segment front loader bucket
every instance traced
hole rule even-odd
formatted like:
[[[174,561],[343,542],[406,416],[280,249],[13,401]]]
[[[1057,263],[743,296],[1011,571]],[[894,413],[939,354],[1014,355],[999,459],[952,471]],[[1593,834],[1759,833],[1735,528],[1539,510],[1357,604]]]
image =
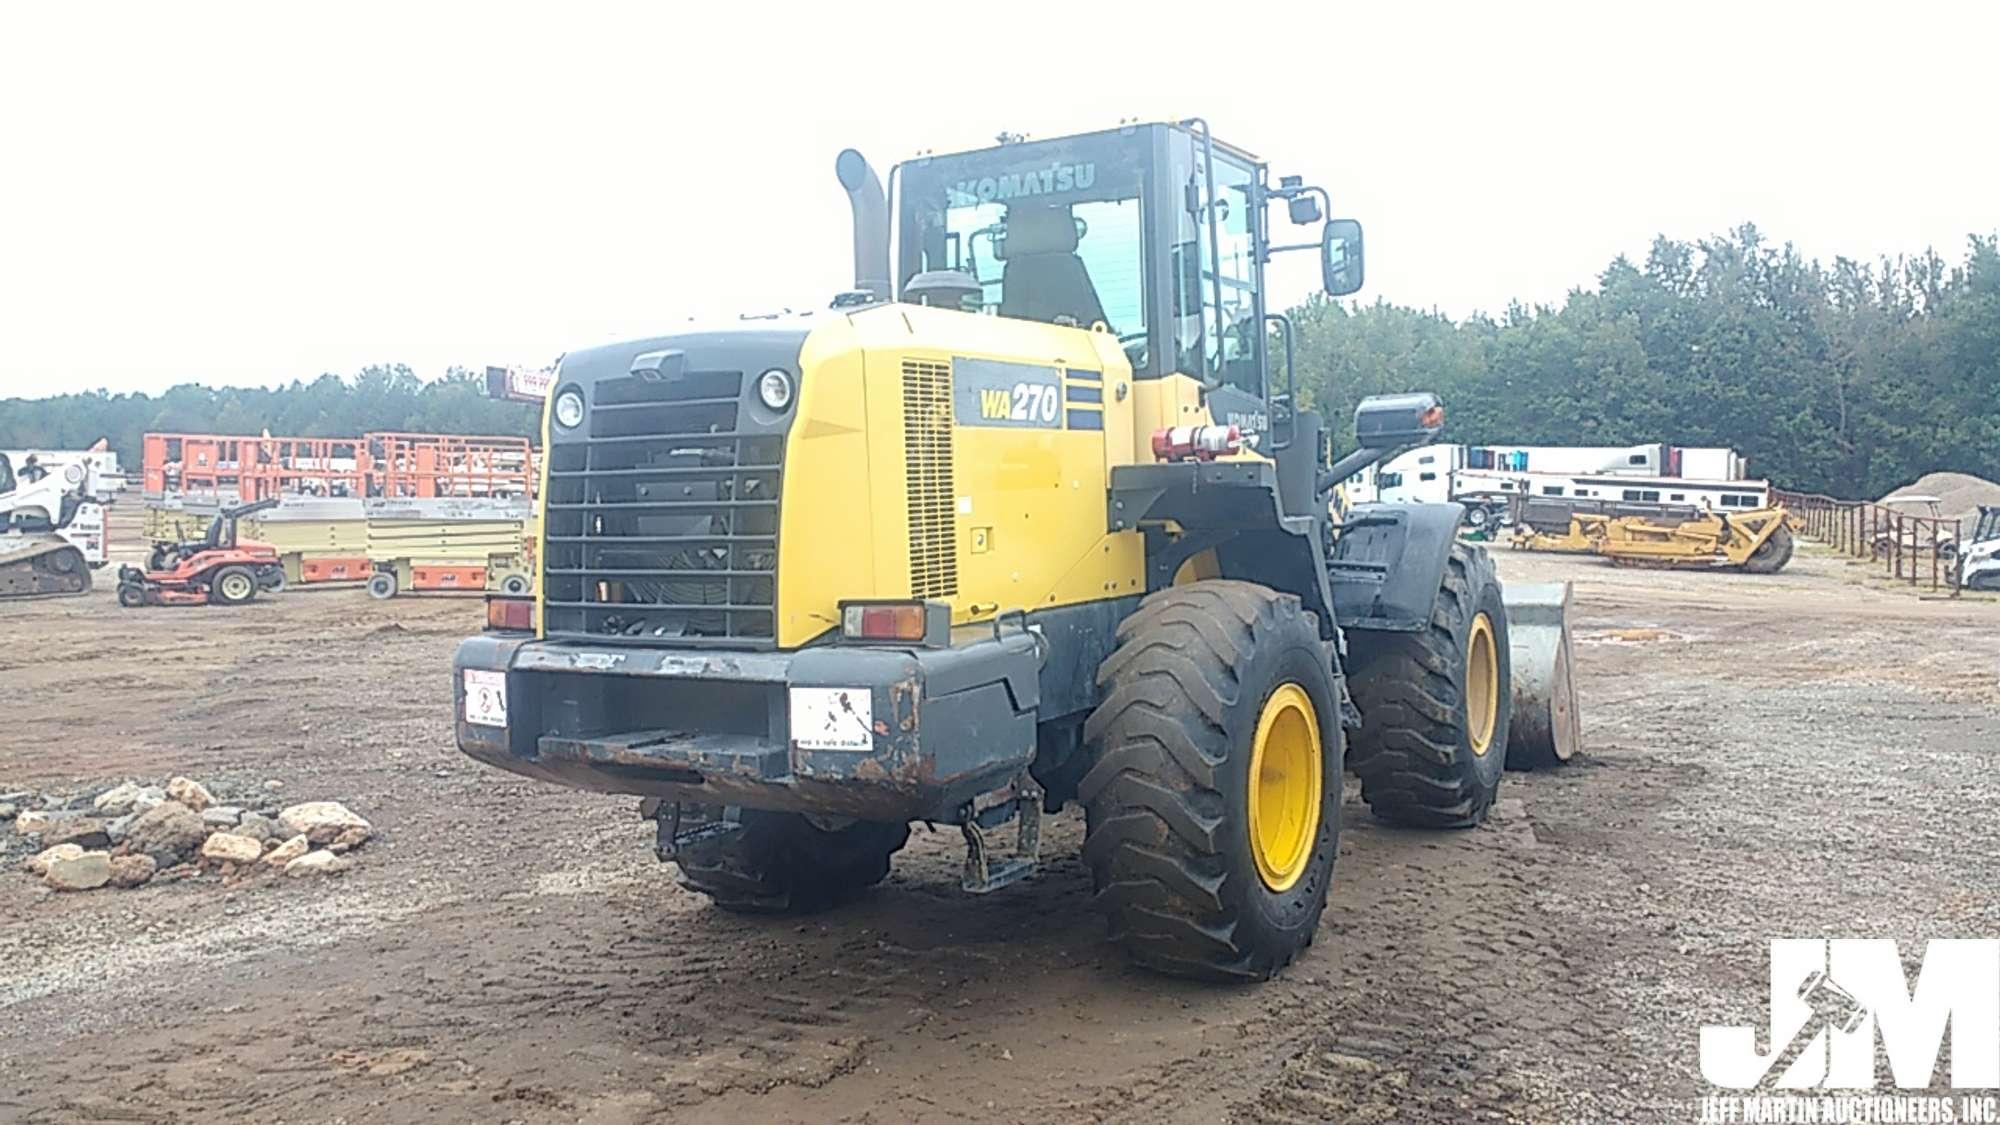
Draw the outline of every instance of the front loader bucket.
[[[1581,748],[1580,721],[1572,676],[1573,652],[1568,620],[1571,597],[1571,583],[1506,584],[1502,592],[1508,615],[1512,684],[1512,710],[1506,766],[1511,769],[1528,770],[1551,768],[1569,761]]]

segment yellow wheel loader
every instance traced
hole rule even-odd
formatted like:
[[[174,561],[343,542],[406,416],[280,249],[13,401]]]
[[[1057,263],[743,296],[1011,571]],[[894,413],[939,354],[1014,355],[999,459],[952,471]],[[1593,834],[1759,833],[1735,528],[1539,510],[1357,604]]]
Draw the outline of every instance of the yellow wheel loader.
[[[854,214],[855,287],[810,316],[749,320],[566,354],[547,401],[535,596],[489,599],[489,632],[463,642],[455,658],[457,744],[476,760],[561,785],[639,796],[683,882],[730,911],[803,911],[834,904],[884,879],[914,820],[957,826],[965,839],[964,889],[991,893],[1035,869],[1043,814],[1082,804],[1086,858],[1114,936],[1143,966],[1208,979],[1264,979],[1292,960],[1312,937],[1333,880],[1344,770],[1353,769],[1374,812],[1399,823],[1464,828],[1485,818],[1502,777],[1514,704],[1508,613],[1485,551],[1457,543],[1459,505],[1358,505],[1334,520],[1328,502],[1340,480],[1399,449],[1434,439],[1444,415],[1432,395],[1369,399],[1356,413],[1357,452],[1332,465],[1322,417],[1297,406],[1287,318],[1267,308],[1264,264],[1277,252],[1317,250],[1327,293],[1352,294],[1363,282],[1360,225],[1327,217],[1328,197],[1187,120],[913,159],[882,181],[856,151],[835,162]],[[1274,221],[1317,229],[1317,237],[1282,243]]]

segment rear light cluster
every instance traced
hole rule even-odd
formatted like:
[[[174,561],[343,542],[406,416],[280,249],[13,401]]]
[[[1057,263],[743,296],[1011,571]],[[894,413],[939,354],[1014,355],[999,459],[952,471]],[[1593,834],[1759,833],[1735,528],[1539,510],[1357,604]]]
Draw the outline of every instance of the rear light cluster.
[[[1157,460],[1171,462],[1191,460],[1206,461],[1240,451],[1242,447],[1242,432],[1234,425],[1206,425],[1163,428],[1154,432],[1151,439],[1152,452]]]
[[[843,633],[848,639],[922,641],[925,630],[924,610],[920,601],[902,604],[846,605],[843,615]]]
[[[847,641],[886,642],[942,647],[950,645],[951,611],[949,603],[935,600],[845,602],[841,604],[842,638]]]
[[[486,601],[487,617],[487,629],[491,631],[522,632],[533,632],[535,628],[535,604],[532,598],[501,596],[489,596]]]

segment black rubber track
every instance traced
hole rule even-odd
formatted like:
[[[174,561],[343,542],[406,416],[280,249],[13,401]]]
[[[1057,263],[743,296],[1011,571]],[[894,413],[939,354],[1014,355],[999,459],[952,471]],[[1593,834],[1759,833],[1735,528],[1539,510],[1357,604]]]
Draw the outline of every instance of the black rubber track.
[[[708,895],[722,909],[740,913],[803,914],[827,909],[880,882],[889,873],[891,856],[907,843],[909,825],[860,822],[832,832],[820,829],[798,814],[745,810],[741,830],[681,849],[675,859],[684,886]]]
[[[1118,627],[1119,648],[1098,669],[1102,701],[1086,723],[1085,739],[1095,762],[1079,786],[1087,821],[1084,855],[1112,936],[1139,965],[1171,975],[1221,981],[1267,980],[1311,941],[1332,880],[1339,825],[1342,736],[1328,662],[1313,616],[1302,609],[1297,598],[1246,582],[1209,580],[1157,592]],[[1318,830],[1298,882],[1283,892],[1271,892],[1258,874],[1246,827],[1249,759],[1258,719],[1271,692],[1286,682],[1298,683],[1312,701],[1321,734],[1323,791]]]
[[[1480,823],[1493,805],[1504,769],[1511,708],[1511,672],[1505,610],[1493,565],[1483,549],[1455,543],[1427,628],[1414,634],[1349,630],[1348,684],[1362,718],[1362,728],[1353,738],[1347,761],[1361,780],[1363,797],[1375,814],[1394,823],[1427,828],[1465,828]],[[1500,671],[1497,725],[1486,755],[1473,754],[1465,705],[1466,645],[1474,617],[1484,610],[1493,624]]]

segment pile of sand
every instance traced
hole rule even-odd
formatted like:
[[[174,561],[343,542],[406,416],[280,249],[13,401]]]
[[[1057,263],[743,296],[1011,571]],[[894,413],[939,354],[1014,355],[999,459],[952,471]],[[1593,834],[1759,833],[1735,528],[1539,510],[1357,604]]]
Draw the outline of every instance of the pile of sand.
[[[1981,505],[2000,506],[2000,485],[1973,475],[1953,472],[1933,472],[1891,492],[1883,500],[1906,495],[1929,495],[1939,498],[1944,519],[1960,519],[1967,534],[1971,531]]]

